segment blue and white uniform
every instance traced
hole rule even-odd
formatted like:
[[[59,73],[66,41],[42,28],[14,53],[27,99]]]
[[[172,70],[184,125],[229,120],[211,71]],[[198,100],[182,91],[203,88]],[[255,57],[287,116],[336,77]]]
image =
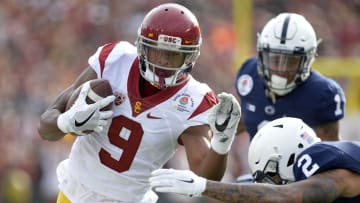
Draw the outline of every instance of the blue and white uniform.
[[[327,142],[320,142],[313,145],[303,151],[297,158],[293,169],[296,181],[304,180],[318,173],[330,170],[341,169],[346,169],[354,172],[360,174],[360,142],[350,141],[331,141]],[[360,202],[360,196],[353,198],[340,198],[333,202],[335,203],[351,203]]]
[[[344,117],[344,113],[345,99],[343,91],[339,85],[333,80],[325,77],[316,71],[312,71],[308,78],[289,93],[282,97],[278,97],[275,103],[266,95],[266,88],[263,80],[258,73],[257,68],[258,58],[250,58],[243,64],[238,73],[236,78],[235,85],[236,89],[241,101],[242,115],[243,122],[246,130],[250,135],[251,139],[255,135],[258,130],[268,122],[285,116],[290,117],[294,117],[302,119],[305,123],[312,127],[315,127],[321,124],[334,121],[338,121]]]

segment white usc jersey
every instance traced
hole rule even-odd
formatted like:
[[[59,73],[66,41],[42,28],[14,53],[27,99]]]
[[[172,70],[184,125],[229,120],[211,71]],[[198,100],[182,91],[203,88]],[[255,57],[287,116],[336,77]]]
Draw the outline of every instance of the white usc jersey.
[[[70,190],[66,180],[74,179],[90,190],[119,202],[154,202],[147,200],[145,194],[151,192],[149,187],[148,180],[151,171],[162,167],[172,156],[179,146],[178,139],[180,134],[186,129],[191,126],[207,124],[208,110],[218,101],[210,88],[205,84],[200,83],[190,76],[186,82],[178,86],[172,87],[145,98],[140,97],[139,84],[140,76],[136,47],[126,42],[119,42],[107,44],[99,48],[95,54],[89,58],[89,64],[96,72],[99,78],[103,78],[109,80],[116,98],[113,108],[114,113],[112,122],[107,134],[96,134],[78,137],[74,143],[68,160],[59,166],[58,173],[60,184],[60,188],[70,199],[75,198]]]

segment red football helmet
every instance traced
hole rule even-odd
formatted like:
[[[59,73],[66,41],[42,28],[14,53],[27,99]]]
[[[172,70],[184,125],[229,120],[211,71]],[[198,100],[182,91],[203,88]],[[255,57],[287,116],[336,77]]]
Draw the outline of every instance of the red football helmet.
[[[151,10],[145,17],[138,31],[137,46],[140,63],[140,72],[144,79],[145,79],[155,86],[161,89],[183,83],[186,79],[200,53],[201,35],[200,28],[197,20],[193,13],[183,6],[175,3],[167,3],[158,6]]]

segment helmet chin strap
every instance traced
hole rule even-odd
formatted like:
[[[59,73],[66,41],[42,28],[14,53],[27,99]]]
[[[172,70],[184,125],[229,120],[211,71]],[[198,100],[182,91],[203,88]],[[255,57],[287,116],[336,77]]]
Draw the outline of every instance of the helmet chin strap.
[[[291,84],[286,84],[288,83],[288,79],[277,75],[272,75],[271,77],[270,84],[268,85],[271,92],[273,92],[277,95],[279,96],[283,96],[290,92],[290,91],[294,89],[295,85],[294,82],[289,83]]]
[[[266,91],[265,92],[267,97],[271,99],[272,103],[275,104],[276,102],[276,94],[269,89],[269,87],[266,87]]]
[[[280,93],[283,93],[278,90],[279,89],[281,89],[285,87],[287,82],[287,79],[276,75],[272,75],[271,77],[271,81],[269,81],[266,88],[266,92],[265,92],[267,97],[271,99],[272,103],[275,104],[277,99],[277,96],[284,96]]]
[[[143,75],[145,79],[146,79],[154,85],[160,89],[164,89],[170,86],[173,86],[175,79],[176,81],[177,74],[172,75],[174,76],[168,77],[164,77],[161,75],[157,75],[148,68],[147,68]],[[154,82],[151,82],[152,81]]]
[[[277,75],[273,75],[275,74],[271,75],[271,87],[277,89],[284,89],[286,87],[287,83],[287,79],[283,77],[281,77]]]

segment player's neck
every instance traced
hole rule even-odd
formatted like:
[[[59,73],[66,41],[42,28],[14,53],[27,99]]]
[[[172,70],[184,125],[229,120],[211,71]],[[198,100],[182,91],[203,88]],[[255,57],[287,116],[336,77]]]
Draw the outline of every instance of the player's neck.
[[[281,96],[278,95],[273,92],[268,90],[267,88],[266,91],[266,96],[271,100],[274,105],[276,102]]]
[[[161,90],[157,88],[152,85],[147,81],[141,77],[139,81],[139,85],[140,93],[143,98],[153,95],[161,91]]]

